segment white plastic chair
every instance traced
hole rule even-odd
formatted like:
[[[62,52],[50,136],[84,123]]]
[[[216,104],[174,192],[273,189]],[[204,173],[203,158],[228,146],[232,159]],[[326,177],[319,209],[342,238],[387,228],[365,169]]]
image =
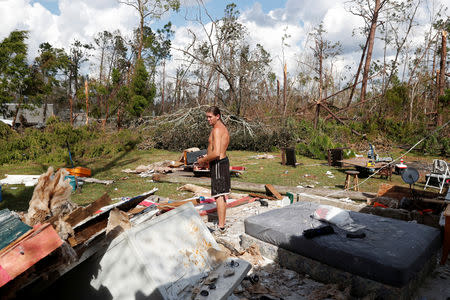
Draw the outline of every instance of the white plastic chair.
[[[424,190],[428,187],[436,188],[440,190],[439,193],[442,193],[443,188],[446,183],[446,181],[450,179],[450,172],[448,164],[444,160],[434,159],[433,162],[433,166],[431,174],[427,174],[428,178],[425,185]],[[431,178],[436,178],[438,182],[437,186],[429,184]]]

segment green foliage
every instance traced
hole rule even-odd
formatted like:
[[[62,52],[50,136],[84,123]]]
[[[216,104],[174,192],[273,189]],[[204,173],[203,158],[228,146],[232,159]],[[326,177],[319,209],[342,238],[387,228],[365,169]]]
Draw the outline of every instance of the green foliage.
[[[439,103],[440,103],[445,107],[449,105],[450,105],[450,89],[446,89],[445,92],[445,94],[439,97]]]
[[[148,100],[144,97],[140,95],[134,95],[131,99],[127,106],[127,110],[131,115],[136,117],[140,116],[148,104]]]
[[[12,31],[11,34],[0,42],[0,105],[3,103],[11,102],[23,97],[29,81],[30,70],[27,63],[27,46],[25,41],[29,32],[25,31]]]
[[[64,163],[70,166],[67,145],[69,145],[71,152],[73,158],[93,158],[116,154],[123,151],[128,151],[134,148],[140,141],[140,136],[134,132],[125,129],[117,134],[112,134],[102,133],[100,129],[93,126],[74,128],[69,124],[58,120],[57,118],[50,118],[47,122],[47,127],[43,130],[28,128],[22,133],[18,134],[0,124],[0,164],[7,163],[25,161],[31,161],[39,163]]]
[[[309,143],[301,143],[297,145],[296,149],[297,153],[309,157],[319,159],[327,159],[327,150],[338,147],[338,145],[334,143],[327,135],[318,133],[312,137]]]
[[[9,137],[14,135],[17,133],[11,129],[10,126],[2,122],[0,122],[0,141],[5,140]]]
[[[450,138],[448,137],[443,137],[441,141],[443,147],[442,150],[441,155],[446,157],[450,157]]]
[[[404,84],[400,85],[396,85],[390,89],[386,91],[386,104],[385,111],[389,113],[389,115],[393,115],[396,116],[401,115],[403,110],[405,106],[409,103],[408,90],[407,86]]]
[[[149,105],[153,103],[153,99],[156,93],[156,89],[153,84],[149,84],[149,75],[142,60],[139,60],[136,65],[136,69],[131,85],[128,96],[125,95],[125,90],[123,89],[119,97],[125,97],[129,99],[129,100],[126,106],[127,112],[132,116],[137,117],[141,116],[143,112]]]

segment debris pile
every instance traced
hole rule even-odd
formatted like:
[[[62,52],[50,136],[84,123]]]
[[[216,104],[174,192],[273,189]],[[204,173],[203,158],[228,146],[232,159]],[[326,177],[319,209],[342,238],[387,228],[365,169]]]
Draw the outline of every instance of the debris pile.
[[[15,297],[29,286],[44,282],[43,289],[64,274],[74,269],[85,260],[100,251],[104,251],[104,245],[109,243],[122,232],[147,223],[162,214],[188,203],[195,204],[192,209],[200,220],[200,215],[206,215],[212,213],[216,210],[216,206],[207,189],[192,185],[183,186],[182,189],[196,193],[195,197],[186,200],[176,201],[154,195],[158,188],[137,196],[124,198],[113,204],[107,193],[87,206],[80,207],[73,203],[70,198],[73,189],[70,183],[70,179],[66,179],[68,172],[64,169],[60,169],[56,172],[50,167],[45,173],[40,176],[29,204],[29,211],[22,216],[23,223],[16,217],[23,230],[16,232],[14,238],[7,241],[4,249],[0,249],[0,265],[5,273],[4,280],[0,282],[0,295],[6,299]],[[230,294],[246,274],[250,266],[247,262],[241,261],[242,268],[237,268],[237,261],[234,269],[225,268],[222,263],[229,257],[225,252],[207,246],[207,255],[216,259],[216,263],[225,270],[217,284],[224,285],[225,293]],[[41,254],[22,262],[14,262],[11,255],[21,255],[20,249],[25,249],[25,254],[33,252],[27,248],[29,243]],[[245,194],[232,194],[238,199],[230,199],[227,205],[230,207],[246,203],[251,199]],[[54,270],[58,270],[59,275],[55,276]],[[218,291],[209,291],[213,296]],[[198,285],[202,286],[203,282],[199,280]],[[11,272],[17,268],[20,272]],[[206,229],[207,235],[212,234]],[[50,274],[52,279],[47,281]],[[4,263],[7,257],[8,263]]]

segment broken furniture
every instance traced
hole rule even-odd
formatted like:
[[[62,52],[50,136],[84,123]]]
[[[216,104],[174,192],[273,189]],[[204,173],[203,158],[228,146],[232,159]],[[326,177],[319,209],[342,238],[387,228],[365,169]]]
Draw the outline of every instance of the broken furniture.
[[[424,191],[427,187],[437,188],[438,189],[441,194],[444,186],[450,178],[450,170],[448,165],[446,161],[437,159],[434,159],[433,162],[432,170],[430,174],[426,174],[427,179],[424,187]],[[432,179],[437,180],[437,185],[432,185],[430,182]]]
[[[347,232],[334,226],[335,234],[306,239],[301,233],[305,230],[318,227],[324,224],[310,217],[320,205],[310,202],[298,202],[285,207],[247,218],[244,222],[245,226],[245,233],[241,238],[242,242],[241,246],[245,248],[254,243],[259,247],[262,255],[277,262],[282,266],[304,274],[308,274],[314,279],[327,283],[337,283],[343,286],[349,286],[354,297],[363,297],[370,294],[381,299],[410,299],[419,282],[432,270],[436,263],[437,253],[441,245],[441,238],[439,229],[423,225],[367,214],[348,211],[350,216],[356,224],[364,225],[365,238],[347,238]]]
[[[283,148],[282,147],[281,152],[282,165],[290,165],[295,167],[296,165],[296,161],[295,148]]]
[[[345,190],[347,190],[350,188],[351,184],[351,180],[353,177],[353,188],[355,191],[359,191],[359,185],[358,176],[360,172],[358,171],[351,170],[347,170],[345,171],[346,177],[344,187]]]

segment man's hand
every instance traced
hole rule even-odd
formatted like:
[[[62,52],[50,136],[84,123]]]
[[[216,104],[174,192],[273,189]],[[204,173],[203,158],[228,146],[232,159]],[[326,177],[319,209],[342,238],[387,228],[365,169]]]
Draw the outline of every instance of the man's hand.
[[[204,158],[206,156],[200,156],[199,158],[198,156],[197,163],[199,166],[200,167],[206,167],[207,165],[207,163]]]

